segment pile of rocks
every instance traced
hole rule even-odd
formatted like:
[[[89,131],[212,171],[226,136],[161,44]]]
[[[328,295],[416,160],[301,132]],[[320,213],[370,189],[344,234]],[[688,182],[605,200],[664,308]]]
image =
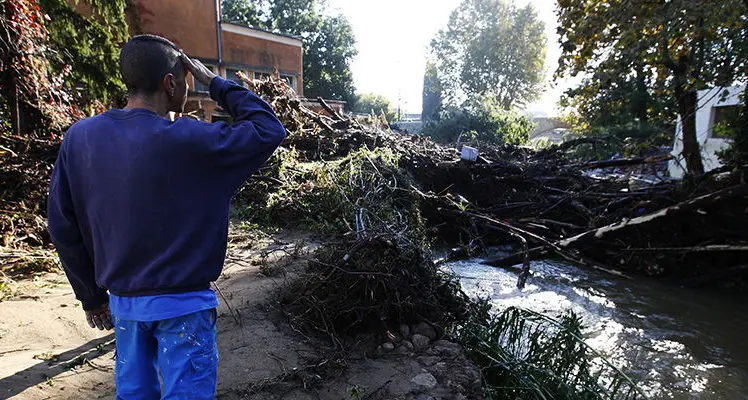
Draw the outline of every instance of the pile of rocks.
[[[398,357],[409,358],[416,363],[407,385],[402,385],[398,394],[390,390],[391,395],[397,394],[399,398],[418,400],[457,399],[475,399],[482,398],[481,391],[481,376],[478,370],[466,357],[462,347],[458,344],[441,338],[442,332],[426,323],[411,325],[402,325],[397,333],[387,332],[387,341],[377,347],[377,353],[382,357]]]

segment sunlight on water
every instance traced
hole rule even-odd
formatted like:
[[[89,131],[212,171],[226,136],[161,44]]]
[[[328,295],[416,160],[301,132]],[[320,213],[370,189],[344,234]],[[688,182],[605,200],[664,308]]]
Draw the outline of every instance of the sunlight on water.
[[[553,262],[533,262],[532,274],[522,292],[516,288],[518,271],[488,267],[472,261],[462,261],[449,264],[449,268],[459,277],[464,290],[469,296],[489,298],[494,308],[499,310],[514,306],[538,311],[550,316],[557,316],[568,310],[572,310],[583,318],[587,343],[640,383],[653,399],[748,399],[748,341],[743,340],[744,332],[748,332],[748,322],[742,314],[729,313],[735,306],[696,291],[667,287],[643,279],[633,280],[620,280],[572,266]]]

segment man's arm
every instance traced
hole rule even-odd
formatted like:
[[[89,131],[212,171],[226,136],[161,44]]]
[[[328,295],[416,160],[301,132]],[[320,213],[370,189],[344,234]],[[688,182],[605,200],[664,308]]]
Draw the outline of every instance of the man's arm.
[[[111,317],[108,317],[108,299],[107,292],[96,284],[95,279],[94,265],[84,243],[75,214],[67,174],[65,167],[66,161],[65,144],[61,148],[52,174],[48,202],[48,223],[50,235],[55,246],[67,277],[86,314],[89,325],[103,329],[111,329]]]
[[[266,162],[287,135],[285,129],[270,106],[258,96],[244,87],[215,75],[196,60],[183,56],[182,60],[185,65],[201,83],[209,85],[211,97],[235,119],[233,124],[220,123],[214,124],[214,130],[205,137],[210,152],[215,155],[216,166],[223,170],[225,175],[233,178],[233,182],[238,187]]]

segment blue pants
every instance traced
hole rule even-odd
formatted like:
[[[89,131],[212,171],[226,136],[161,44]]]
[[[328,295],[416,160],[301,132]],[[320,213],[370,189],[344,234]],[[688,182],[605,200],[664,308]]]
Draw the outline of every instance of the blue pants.
[[[124,320],[114,317],[116,337],[116,354],[115,381],[117,392],[117,400],[196,399],[215,399],[216,388],[218,355],[216,343],[216,309],[211,309],[175,318],[152,322],[143,322]]]

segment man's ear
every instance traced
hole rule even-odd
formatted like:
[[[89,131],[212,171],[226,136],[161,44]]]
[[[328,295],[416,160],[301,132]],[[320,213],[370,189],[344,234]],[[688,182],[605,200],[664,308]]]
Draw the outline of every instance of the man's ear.
[[[163,89],[167,95],[172,99],[175,95],[177,86],[175,77],[172,73],[168,73],[163,77],[162,85]]]

